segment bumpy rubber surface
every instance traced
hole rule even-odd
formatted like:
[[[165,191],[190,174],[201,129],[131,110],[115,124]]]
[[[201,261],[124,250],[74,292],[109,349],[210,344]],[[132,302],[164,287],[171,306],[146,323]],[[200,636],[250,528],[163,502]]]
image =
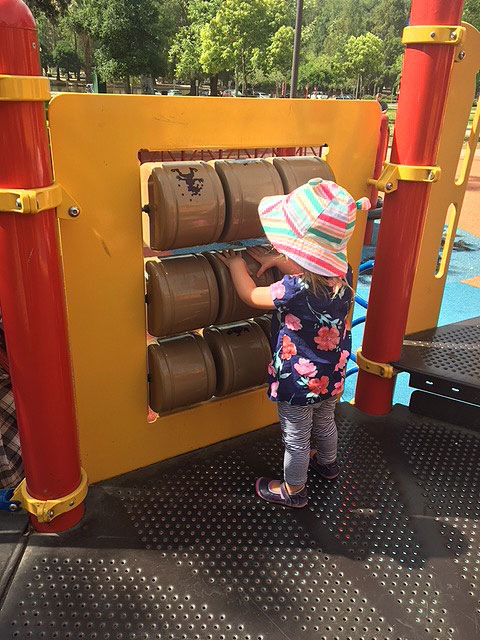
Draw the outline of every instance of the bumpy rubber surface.
[[[122,640],[412,640],[472,640],[478,636],[480,590],[478,584],[480,530],[479,519],[480,435],[458,427],[411,415],[405,407],[398,407],[386,418],[367,419],[353,407],[343,403],[338,410],[341,473],[336,481],[322,481],[312,473],[309,482],[309,505],[303,510],[291,510],[266,503],[255,496],[254,483],[258,475],[280,477],[282,456],[279,428],[274,426],[98,484],[90,488],[85,519],[75,530],[56,536],[32,534],[13,579],[5,591],[0,616],[1,639]]]
[[[406,336],[404,342],[400,359],[392,364],[398,369],[411,373],[410,386],[473,403],[480,404],[480,316],[471,319],[420,332]]]

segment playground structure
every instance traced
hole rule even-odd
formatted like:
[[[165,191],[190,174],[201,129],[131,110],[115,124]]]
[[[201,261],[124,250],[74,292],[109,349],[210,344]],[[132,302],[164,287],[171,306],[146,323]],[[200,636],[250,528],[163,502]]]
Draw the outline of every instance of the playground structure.
[[[426,7],[414,2],[410,27],[405,31],[406,55],[392,155],[380,177],[372,178],[379,159],[380,108],[376,102],[284,100],[262,101],[64,94],[49,103],[49,129],[54,182],[51,173],[43,103],[48,97],[48,82],[40,76],[34,24],[21,1],[0,1],[0,27],[7,36],[0,41],[0,114],[5,127],[0,164],[0,299],[23,448],[26,481],[15,495],[29,511],[38,532],[60,532],[81,521],[87,485],[256,430],[276,422],[275,406],[267,400],[262,378],[246,370],[249,359],[264,371],[268,348],[261,322],[239,307],[224,273],[209,252],[212,243],[258,239],[253,215],[265,178],[239,178],[234,172],[266,171],[271,177],[272,189],[289,191],[309,177],[286,152],[268,161],[193,163],[138,162],[140,151],[167,152],[269,148],[282,150],[318,146],[329,151],[320,159],[308,159],[303,167],[320,166],[357,198],[386,193],[362,350],[356,357],[360,368],[355,405],[367,415],[385,415],[391,410],[395,371],[405,333],[435,329],[462,201],[478,136],[478,110],[459,177],[456,172],[480,61],[480,34],[468,24],[460,26],[461,2],[433,2]],[[210,205],[198,205],[187,219],[171,192],[183,184],[165,174],[200,176],[190,170],[203,171],[204,184],[211,180]],[[366,212],[360,212],[347,255],[357,278],[367,219]],[[187,408],[178,398],[184,398],[199,366],[191,357],[195,347],[205,363],[201,376],[204,386]],[[243,363],[233,359],[227,340],[232,321],[241,323]],[[437,259],[447,212],[453,209],[438,270]],[[176,298],[184,282],[193,284],[183,309]],[[204,294],[194,301],[197,274],[202,273]],[[161,253],[193,247],[194,257]],[[150,388],[150,406],[161,415],[153,422],[147,420]],[[167,397],[165,389],[173,378],[178,389]],[[165,372],[171,365],[177,372],[171,379]],[[199,321],[191,309],[202,307]],[[146,329],[155,339],[146,341]]]

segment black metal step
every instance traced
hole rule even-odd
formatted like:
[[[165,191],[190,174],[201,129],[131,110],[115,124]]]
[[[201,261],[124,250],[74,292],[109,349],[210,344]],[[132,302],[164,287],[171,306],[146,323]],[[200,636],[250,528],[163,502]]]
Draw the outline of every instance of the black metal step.
[[[473,640],[478,637],[479,597],[477,550],[480,544],[480,434],[417,416],[398,406],[387,417],[369,418],[345,402],[338,409],[340,476],[330,483],[312,475],[308,480],[309,504],[305,509],[288,509],[264,503],[255,494],[254,485],[257,474],[280,478],[283,454],[279,429],[276,425],[94,485],[89,491],[85,518],[76,529],[57,535],[32,534],[0,612],[0,640],[420,640]]]
[[[408,335],[405,338],[400,359],[392,363],[396,369],[410,373],[410,386],[437,394],[480,405],[480,316],[471,319]]]

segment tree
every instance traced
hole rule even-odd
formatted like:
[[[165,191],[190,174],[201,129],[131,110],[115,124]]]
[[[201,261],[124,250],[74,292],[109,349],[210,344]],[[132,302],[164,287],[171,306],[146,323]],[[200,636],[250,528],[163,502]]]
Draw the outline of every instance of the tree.
[[[241,74],[243,92],[246,93],[249,68],[252,64],[252,56],[264,43],[268,42],[271,30],[270,12],[271,4],[265,0],[224,0],[215,16],[201,32],[202,44],[201,64],[206,69],[226,70],[235,72],[235,84],[237,88],[239,74]]]
[[[39,14],[43,14],[48,20],[56,21],[60,15],[64,14],[69,3],[69,0],[24,0],[36,18]]]
[[[114,79],[124,78],[127,92],[131,93],[131,76],[148,75],[156,76],[166,69],[166,44],[163,34],[159,3],[154,0],[102,0],[98,7],[94,29],[94,33],[97,40],[97,48],[95,54],[95,60],[102,77]]]
[[[292,62],[292,57],[294,38],[294,29],[289,26],[281,26],[275,33],[267,50],[267,58],[269,62],[270,71],[277,74],[284,81],[288,81],[290,77]]]
[[[322,55],[318,56],[310,55],[299,68],[299,82],[301,86],[306,87],[307,85],[313,87],[326,90],[334,85],[334,73],[332,69],[332,61],[328,56]]]
[[[360,97],[362,90],[362,86],[370,81],[376,80],[382,71],[383,61],[383,42],[376,36],[369,32],[365,35],[362,35],[357,37],[351,36],[347,42],[345,48],[345,70],[348,78],[356,80],[355,96]]]
[[[59,68],[65,71],[68,81],[70,72],[78,73],[81,66],[81,61],[76,50],[74,48],[67,40],[62,39],[57,42],[53,52],[53,63]]]
[[[398,76],[398,59],[403,53],[402,36],[403,30],[407,24],[411,2],[411,0],[380,0],[375,6],[372,13],[373,23],[371,31],[384,42],[384,70],[382,74],[382,83],[390,86],[395,84]]]
[[[189,78],[191,85],[190,95],[196,95],[196,80],[200,78],[206,70],[202,66],[200,60],[202,52],[202,44],[201,31],[216,13],[220,0],[210,0],[207,4],[202,0],[185,0],[181,4],[183,25],[179,27],[169,52],[169,60],[175,64],[175,76]],[[210,78],[212,95],[216,95],[216,73],[212,73]]]
[[[87,84],[93,83],[93,64],[94,34],[97,29],[99,16],[102,10],[103,4],[98,0],[72,0],[69,6],[66,19],[71,29],[78,37],[82,51],[83,61],[85,72],[85,80]]]

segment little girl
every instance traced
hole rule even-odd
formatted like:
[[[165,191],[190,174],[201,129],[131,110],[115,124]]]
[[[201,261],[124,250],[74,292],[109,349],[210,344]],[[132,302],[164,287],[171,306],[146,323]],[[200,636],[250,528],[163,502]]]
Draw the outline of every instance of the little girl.
[[[337,454],[337,431],[334,418],[336,400],[343,390],[346,365],[351,347],[351,337],[346,321],[352,304],[352,272],[347,262],[345,249],[354,228],[357,208],[368,209],[371,205],[365,197],[356,203],[348,192],[335,183],[317,178],[298,188],[288,195],[263,198],[259,206],[259,216],[267,237],[278,252],[274,256],[253,248],[248,251],[261,265],[258,275],[274,264],[286,275],[269,287],[257,287],[249,274],[245,261],[232,251],[218,254],[230,270],[234,285],[242,300],[253,307],[278,310],[272,319],[271,340],[274,357],[268,368],[269,380],[268,397],[277,404],[284,446],[284,482],[260,476],[256,483],[256,493],[266,501],[291,507],[305,507],[308,501],[306,483],[309,466],[323,478],[332,479],[338,475]],[[314,449],[309,448],[312,439]]]

